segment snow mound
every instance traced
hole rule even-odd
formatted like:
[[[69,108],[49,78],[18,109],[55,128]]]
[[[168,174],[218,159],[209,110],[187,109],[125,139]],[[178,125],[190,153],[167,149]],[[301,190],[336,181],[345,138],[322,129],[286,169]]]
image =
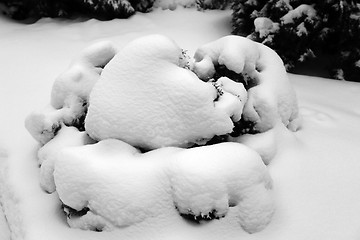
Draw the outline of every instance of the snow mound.
[[[266,46],[243,37],[237,36],[227,36],[204,45],[197,49],[194,56],[195,62],[193,65],[193,70],[202,80],[207,81],[216,75],[219,66],[225,66],[227,70],[239,75],[245,75],[246,78],[244,82],[248,90],[248,99],[245,105],[242,116],[243,120],[250,122],[254,125],[252,129],[256,132],[264,132],[274,127],[278,118],[290,129],[294,131],[298,129],[300,122],[298,114],[298,107],[296,95],[290,83],[283,63],[280,57],[272,50]]]
[[[259,37],[262,38],[267,36],[271,33],[273,33],[279,30],[280,29],[279,24],[280,23],[275,23],[269,18],[263,17],[259,17],[254,20],[255,32],[259,32]]]
[[[229,90],[225,87],[221,88],[222,83],[206,83],[202,81],[191,71],[187,68],[188,64],[184,63],[184,52],[175,42],[164,36],[158,35],[151,35],[134,40],[123,48],[105,67],[99,80],[94,86],[90,95],[88,112],[85,121],[85,129],[92,138],[99,140],[114,138],[122,140],[134,146],[149,149],[154,149],[166,146],[177,146],[184,147],[198,143],[205,142],[215,136],[230,133],[234,126],[233,121],[239,121],[247,94],[241,83],[233,83],[234,90]],[[229,85],[229,79],[224,81]]]
[[[73,146],[82,146],[88,144],[95,143],[88,136],[85,132],[80,132],[76,127],[70,127],[62,126],[54,138],[47,143],[39,149],[38,154],[38,160],[40,167],[40,185],[46,192],[51,193],[55,191],[55,184],[53,180],[54,165],[57,155],[62,149]]]
[[[132,225],[152,217],[155,222],[157,217],[168,214],[177,210],[181,214],[202,218],[213,216],[218,218],[226,216],[230,206],[236,208],[239,223],[244,230],[250,233],[262,230],[270,221],[274,211],[274,206],[271,194],[272,181],[266,167],[257,153],[244,145],[237,143],[225,143],[188,149],[184,149],[173,147],[167,147],[151,151],[143,154],[135,148],[125,142],[114,139],[107,139],[92,145],[84,145],[83,136],[75,129],[63,127],[62,132],[42,148],[43,163],[41,176],[45,186],[52,191],[56,190],[67,211],[69,225],[76,228],[95,230],[111,230]],[[58,149],[58,154],[53,155],[53,149]],[[73,142],[66,146],[69,140]],[[45,163],[49,167],[43,168]]]
[[[81,125],[81,119],[85,116],[87,109],[88,97],[95,83],[99,78],[103,67],[111,60],[117,51],[110,42],[99,42],[85,49],[79,58],[73,61],[69,68],[56,79],[53,85],[51,95],[51,101],[50,105],[41,110],[35,111],[28,116],[25,122],[26,128],[37,141],[44,144],[54,137],[56,133],[60,128],[62,123],[69,125]]]
[[[291,10],[280,19],[286,24],[294,23],[294,20],[301,17],[305,16],[307,20],[311,22],[316,16],[317,15],[316,11],[313,7],[313,6],[306,4],[301,4],[296,8]]]

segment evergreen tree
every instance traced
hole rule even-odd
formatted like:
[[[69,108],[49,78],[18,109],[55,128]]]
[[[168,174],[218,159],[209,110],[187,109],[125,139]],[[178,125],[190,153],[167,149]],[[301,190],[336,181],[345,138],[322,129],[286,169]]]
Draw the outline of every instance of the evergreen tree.
[[[98,17],[106,19],[121,18],[126,18],[134,14],[135,10],[131,4],[128,0],[78,0],[78,9],[83,13],[90,16]]]
[[[332,77],[354,81],[360,81],[360,4],[353,0],[272,0],[268,1],[262,0],[239,0],[234,2],[232,6],[233,12],[233,33],[238,35],[247,36],[254,40],[265,44],[277,51],[284,61],[288,70],[292,71],[297,66],[301,63],[307,61],[312,58],[318,58],[324,56],[331,57],[331,61],[327,66],[332,73]]]
[[[231,4],[233,0],[196,0],[196,4],[199,10],[200,9],[221,9],[221,10],[225,9]]]
[[[23,20],[29,18],[52,17],[64,17],[68,16],[72,12],[71,7],[70,0],[52,1],[54,0],[0,0],[0,3],[3,3],[5,7],[5,14],[17,20]]]
[[[0,1],[5,7],[5,14],[10,16],[12,18],[19,20],[30,18],[53,17],[68,17],[75,14],[81,14],[90,17],[105,19],[122,18],[126,18],[132,15],[137,11],[145,12],[152,8],[154,0],[55,0],[0,0]]]

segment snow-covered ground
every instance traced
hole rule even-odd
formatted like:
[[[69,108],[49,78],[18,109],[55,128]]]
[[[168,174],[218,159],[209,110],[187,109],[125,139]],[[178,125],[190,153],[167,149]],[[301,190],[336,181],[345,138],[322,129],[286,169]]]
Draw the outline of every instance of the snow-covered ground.
[[[5,240],[10,238],[10,234],[8,226],[6,221],[5,216],[2,209],[0,209],[0,239],[4,239]]]
[[[302,128],[297,133],[283,132],[278,136],[279,146],[278,153],[268,167],[273,180],[276,211],[271,223],[262,231],[251,235],[241,230],[232,211],[224,218],[199,225],[189,223],[177,216],[164,216],[156,221],[148,221],[110,232],[92,232],[69,228],[62,210],[56,193],[47,194],[40,188],[37,158],[38,144],[25,129],[24,120],[31,111],[42,108],[49,102],[51,89],[54,80],[85,47],[97,41],[106,39],[116,42],[119,48],[138,36],[157,33],[169,36],[192,55],[199,46],[229,34],[231,30],[230,21],[230,11],[221,11],[199,12],[193,9],[179,9],[175,11],[165,11],[159,10],[146,14],[138,14],[127,20],[117,20],[102,22],[96,20],[78,21],[44,19],[32,25],[25,25],[12,22],[4,18],[0,19],[0,113],[0,200],[11,228],[12,239],[40,240],[70,239],[245,239],[290,239],[294,240],[315,239],[353,240],[360,239],[360,141],[360,85],[356,83],[334,81],[325,79],[295,75],[288,75],[296,90],[303,122]],[[0,239],[8,239],[8,231],[0,210]]]

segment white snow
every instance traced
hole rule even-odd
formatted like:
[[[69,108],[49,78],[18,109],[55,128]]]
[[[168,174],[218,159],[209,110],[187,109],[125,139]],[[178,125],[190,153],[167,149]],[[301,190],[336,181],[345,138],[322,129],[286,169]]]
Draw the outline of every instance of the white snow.
[[[89,107],[85,122],[85,129],[90,136],[97,140],[112,138],[120,139],[134,146],[149,149],[153,149],[165,146],[188,146],[201,140],[210,139],[216,135],[221,135],[232,132],[233,124],[231,119],[235,115],[235,120],[239,120],[245,103],[241,101],[236,96],[242,94],[246,95],[245,91],[240,91],[235,95],[229,93],[219,96],[214,86],[210,83],[206,83],[197,78],[195,74],[189,70],[180,66],[182,55],[182,49],[173,41],[163,35],[151,35],[134,40],[124,47],[105,67],[99,80],[95,85],[90,95]]]
[[[266,37],[271,33],[273,33],[279,30],[279,23],[274,23],[271,19],[264,17],[259,17],[254,20],[255,32],[259,32],[259,37],[261,38]]]
[[[50,141],[40,148],[38,152],[38,157],[39,165],[41,165],[40,174],[40,184],[43,189],[48,192],[51,193],[55,191],[55,185],[53,177],[54,167],[55,161],[59,152],[64,148],[72,146],[82,146],[82,145],[94,143],[94,141],[88,137],[88,136],[85,132],[81,132],[74,127],[67,127],[63,125],[57,134],[55,138]]]
[[[170,10],[174,10],[179,6],[188,8],[190,7],[194,7],[196,3],[196,0],[155,0],[153,7],[156,8],[160,8],[164,10],[168,9]]]
[[[7,224],[5,217],[5,216],[2,209],[0,209],[0,239],[10,239],[10,232],[8,227]]]
[[[1,148],[0,149],[0,238],[1,240],[5,240],[10,239],[10,233],[6,218],[5,214],[4,216],[3,205],[2,207],[4,200],[5,197],[3,196],[5,191],[3,183],[2,182],[6,181],[2,178],[4,178],[4,163],[3,163],[7,157],[6,151]]]
[[[69,207],[78,211],[88,207],[88,212],[83,216],[69,216],[68,221],[70,226],[83,229],[115,230],[114,228],[128,227],[134,224],[142,222],[150,218],[154,221],[162,220],[160,216],[173,213],[176,207],[180,213],[198,216],[208,215],[212,213],[219,217],[226,217],[229,210],[229,204],[236,209],[241,227],[246,231],[252,233],[262,230],[270,221],[274,211],[274,205],[270,191],[272,184],[270,176],[260,157],[256,152],[245,146],[237,143],[225,143],[189,149],[171,148],[163,148],[143,154],[127,143],[113,139],[103,140],[96,144],[77,147],[63,147],[61,142],[65,142],[72,139],[72,134],[67,137],[60,136],[61,140],[57,140],[58,136],[48,143],[57,141],[59,152],[53,161],[54,156],[51,150],[44,162],[50,161],[54,167],[44,176],[54,175],[54,181],[50,181],[50,186],[55,182],[57,192],[62,202]],[[46,177],[45,181],[51,178]]]
[[[359,60],[355,62],[355,66],[359,68],[360,68],[360,58]]]
[[[316,10],[312,7],[314,6],[306,4],[302,4],[295,8],[296,9],[291,10],[281,18],[281,19],[285,25],[286,24],[294,23],[294,19],[297,19],[303,16],[306,16],[306,19],[310,21],[314,18],[316,17]]]
[[[276,211],[271,222],[264,230],[250,235],[242,230],[239,225],[235,208],[230,208],[226,218],[196,224],[190,224],[177,214],[176,210],[171,214],[163,214],[155,221],[147,220],[132,226],[110,232],[95,232],[69,228],[56,193],[48,194],[41,189],[39,182],[39,173],[37,152],[39,147],[37,143],[23,126],[26,116],[34,109],[39,109],[49,102],[51,90],[54,80],[86,46],[100,40],[110,40],[118,43],[120,48],[130,41],[140,36],[156,33],[164,34],[174,39],[192,55],[198,47],[230,33],[230,11],[221,12],[217,11],[203,12],[178,8],[175,12],[158,10],[148,14],[139,14],[127,20],[117,20],[101,22],[95,20],[77,21],[44,19],[34,24],[24,25],[0,18],[0,60],[1,68],[0,109],[2,117],[0,121],[0,147],[7,156],[0,161],[0,200],[10,226],[12,239],[40,240],[111,239],[227,239],[308,240],[328,239],[339,240],[360,238],[360,169],[359,154],[360,85],[356,83],[293,75],[288,76],[296,91],[303,123],[299,131],[292,133],[283,128],[276,133],[277,152],[268,167],[274,185],[273,194],[275,199]],[[5,232],[4,222],[0,222],[0,236]],[[259,138],[259,142],[269,143],[270,141]],[[266,139],[273,138],[268,134]]]
[[[103,67],[113,58],[117,51],[113,45],[109,42],[99,42],[85,49],[81,55],[72,63],[68,69],[57,77],[52,87],[50,105],[40,110],[35,111],[27,117],[25,125],[28,130],[36,140],[43,144],[44,144],[51,140],[63,123],[71,125],[87,112],[87,105],[89,98],[90,92],[100,76]]]
[[[303,22],[299,24],[296,29],[297,29],[297,32],[296,32],[299,37],[301,37],[303,35],[307,35],[308,33],[308,32],[305,26],[304,22]]]
[[[237,137],[233,137],[229,136],[228,140],[234,142],[238,142],[243,144],[249,147],[257,152],[261,157],[263,161],[267,166],[274,157],[277,153],[278,149],[278,144],[279,139],[283,138],[285,129],[284,129],[282,124],[278,122],[273,128],[267,131],[262,133],[252,134],[244,134]]]
[[[281,119],[285,126],[294,131],[298,129],[300,124],[300,119],[298,115],[298,107],[296,95],[288,79],[283,62],[276,52],[265,46],[243,37],[230,35],[217,40],[200,47],[195,53],[195,62],[193,65],[194,72],[202,79],[206,80],[212,78],[215,73],[215,66],[222,65],[236,73],[245,73],[249,75],[255,86],[248,90],[248,98],[243,111],[243,118],[254,123],[254,129],[260,132],[264,132],[274,127],[278,119]]]

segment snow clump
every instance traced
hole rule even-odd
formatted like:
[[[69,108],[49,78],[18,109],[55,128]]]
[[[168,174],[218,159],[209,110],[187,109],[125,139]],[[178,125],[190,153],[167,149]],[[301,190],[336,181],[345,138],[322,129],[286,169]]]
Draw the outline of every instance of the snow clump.
[[[48,143],[54,145],[43,150],[41,155],[54,158],[47,164],[53,166],[43,169],[42,180],[46,189],[52,192],[56,190],[68,213],[68,222],[71,227],[94,230],[111,230],[115,228],[124,227],[141,222],[148,218],[174,212],[176,208],[180,214],[191,214],[196,218],[205,218],[212,215],[219,218],[226,216],[230,206],[234,207],[241,227],[249,233],[257,232],[263,229],[270,221],[274,211],[274,203],[271,195],[272,181],[266,167],[257,153],[251,149],[239,143],[224,143],[188,149],[169,147],[162,148],[142,154],[139,150],[120,140],[108,139],[95,144],[81,146],[82,138],[81,133],[65,126],[61,133]],[[65,146],[67,141],[73,136],[79,140],[72,146]],[[58,146],[58,154],[53,155],[54,146]],[[49,160],[45,158],[44,163]]]
[[[317,14],[315,8],[314,10],[313,6],[306,4],[302,4],[296,8],[291,10],[281,18],[284,24],[294,23],[295,19],[297,19],[303,16],[306,16],[306,20],[307,19],[310,21],[315,18]]]
[[[151,35],[134,40],[122,49],[103,69],[100,79],[94,86],[90,95],[88,112],[85,121],[85,128],[90,137],[99,140],[114,138],[122,140],[134,146],[146,149],[154,149],[166,146],[173,146],[186,147],[195,143],[203,143],[217,135],[223,135],[231,132],[234,126],[233,122],[239,121],[247,94],[242,83],[229,83],[229,79],[222,81],[232,88],[221,87],[222,83],[207,83],[202,81],[191,71],[185,67],[183,51],[175,42],[164,36],[158,35]],[[218,84],[218,88],[213,86]]]
[[[215,76],[220,66],[224,66],[229,71],[236,74],[246,76],[244,83],[248,91],[248,98],[243,111],[242,117],[243,121],[252,122],[254,132],[264,132],[274,127],[279,117],[284,125],[295,132],[298,128],[300,123],[298,111],[298,107],[296,95],[290,83],[283,63],[280,57],[271,49],[264,45],[243,37],[233,35],[224,37],[204,45],[197,49],[194,58],[193,70],[202,80],[207,81]]]
[[[279,30],[280,29],[279,24],[280,23],[274,23],[271,19],[264,17],[259,17],[254,20],[255,31],[260,33],[259,34],[260,38],[266,37],[267,36],[271,33],[273,33]]]
[[[25,125],[27,129],[38,142],[45,144],[55,136],[56,132],[60,129],[62,124],[82,127],[84,118],[87,111],[88,98],[91,90],[95,83],[99,78],[103,68],[114,56],[117,51],[111,42],[99,42],[84,50],[80,57],[72,62],[69,68],[56,79],[53,85],[51,95],[51,101],[50,105],[41,110],[36,111],[30,114],[25,121]]]

